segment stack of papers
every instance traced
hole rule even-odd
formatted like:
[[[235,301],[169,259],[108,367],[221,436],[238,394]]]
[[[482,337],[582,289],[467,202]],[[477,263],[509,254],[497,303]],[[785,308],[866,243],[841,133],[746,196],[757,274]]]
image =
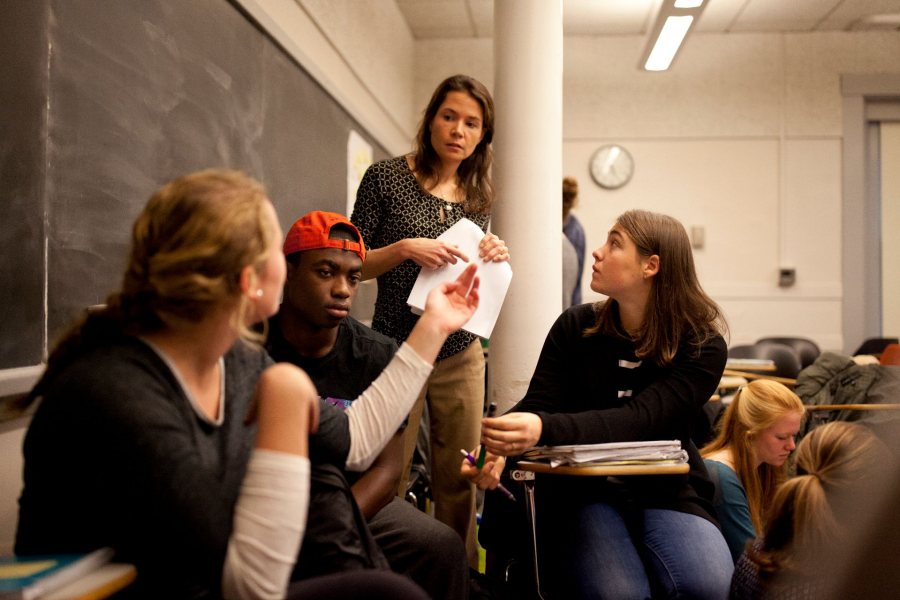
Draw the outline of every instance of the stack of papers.
[[[461,328],[471,333],[486,339],[490,337],[511,281],[512,271],[508,262],[484,262],[479,258],[478,246],[485,234],[476,224],[464,217],[436,239],[456,246],[479,266],[476,274],[480,280],[479,296],[481,301],[472,318]],[[454,264],[449,264],[437,269],[422,268],[407,301],[413,312],[419,314],[423,313],[428,293],[435,287],[446,282],[452,282],[462,273],[469,263],[459,260]]]
[[[659,440],[657,441],[641,441],[559,446],[542,446],[526,451],[522,457],[528,460],[547,461],[554,467],[564,465],[578,465],[582,466],[599,465],[662,464],[676,464],[688,462],[688,455],[682,448],[679,440]]]

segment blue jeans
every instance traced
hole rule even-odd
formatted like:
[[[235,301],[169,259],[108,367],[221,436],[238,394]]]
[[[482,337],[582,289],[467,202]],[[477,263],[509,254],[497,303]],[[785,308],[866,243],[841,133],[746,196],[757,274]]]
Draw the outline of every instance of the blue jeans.
[[[733,565],[727,544],[718,528],[710,522],[698,516],[665,509],[648,509],[629,512],[627,517],[618,509],[604,502],[584,506],[570,515],[571,530],[565,532],[557,531],[554,552],[560,560],[554,569],[559,578],[554,588],[566,590],[565,597],[616,600],[657,597],[674,598],[723,599],[728,597]]]

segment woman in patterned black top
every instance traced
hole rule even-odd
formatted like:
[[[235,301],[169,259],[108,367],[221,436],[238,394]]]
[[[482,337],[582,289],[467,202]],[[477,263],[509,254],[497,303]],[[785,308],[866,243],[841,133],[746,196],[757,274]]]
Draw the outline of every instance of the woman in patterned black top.
[[[494,194],[490,176],[494,115],[493,100],[484,85],[469,76],[455,75],[442,82],[432,96],[419,127],[416,152],[373,164],[362,179],[351,221],[359,228],[369,248],[363,271],[363,279],[378,278],[378,290],[372,328],[402,343],[418,319],[405,303],[422,267],[434,269],[468,259],[458,248],[435,239],[464,217],[487,231]],[[475,335],[460,330],[445,342],[433,372],[410,416],[404,447],[405,469],[400,491],[403,495],[424,403],[428,401],[431,424],[432,456],[432,484],[436,517],[454,528],[465,540],[473,567],[477,562],[474,534],[475,497],[473,485],[459,478],[459,449],[476,447],[484,404],[484,355]],[[478,247],[481,261],[504,261],[510,259],[505,243],[495,235],[487,232]]]

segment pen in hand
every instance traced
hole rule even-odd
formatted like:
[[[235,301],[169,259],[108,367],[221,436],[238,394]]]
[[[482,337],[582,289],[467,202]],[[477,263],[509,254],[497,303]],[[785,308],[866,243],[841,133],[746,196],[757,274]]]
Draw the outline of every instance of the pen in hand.
[[[483,468],[486,456],[486,447],[482,444],[477,460],[474,464],[479,471]],[[494,417],[496,413],[497,407],[496,403],[490,402],[487,413],[487,417],[490,418]]]
[[[502,484],[498,484],[496,489],[502,492],[506,497],[512,501],[516,501],[515,496]],[[477,461],[475,457],[470,453],[464,449],[460,449],[461,453],[471,465],[476,466]]]

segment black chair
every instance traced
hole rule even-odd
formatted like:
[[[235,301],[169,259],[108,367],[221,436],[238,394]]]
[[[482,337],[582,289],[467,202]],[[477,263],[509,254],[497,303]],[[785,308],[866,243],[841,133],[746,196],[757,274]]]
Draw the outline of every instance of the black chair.
[[[883,352],[885,347],[890,344],[900,343],[897,337],[891,338],[867,338],[853,354],[854,356],[859,355],[879,355]]]
[[[786,345],[794,349],[800,359],[801,369],[809,366],[817,359],[821,352],[817,344],[813,341],[807,338],[797,337],[766,337],[758,339],[756,344],[765,343],[778,343]]]
[[[734,346],[728,350],[728,357],[733,358],[748,358],[773,360],[775,371],[767,374],[786,378],[795,379],[801,370],[800,358],[793,348],[784,344],[768,342],[754,344]]]

